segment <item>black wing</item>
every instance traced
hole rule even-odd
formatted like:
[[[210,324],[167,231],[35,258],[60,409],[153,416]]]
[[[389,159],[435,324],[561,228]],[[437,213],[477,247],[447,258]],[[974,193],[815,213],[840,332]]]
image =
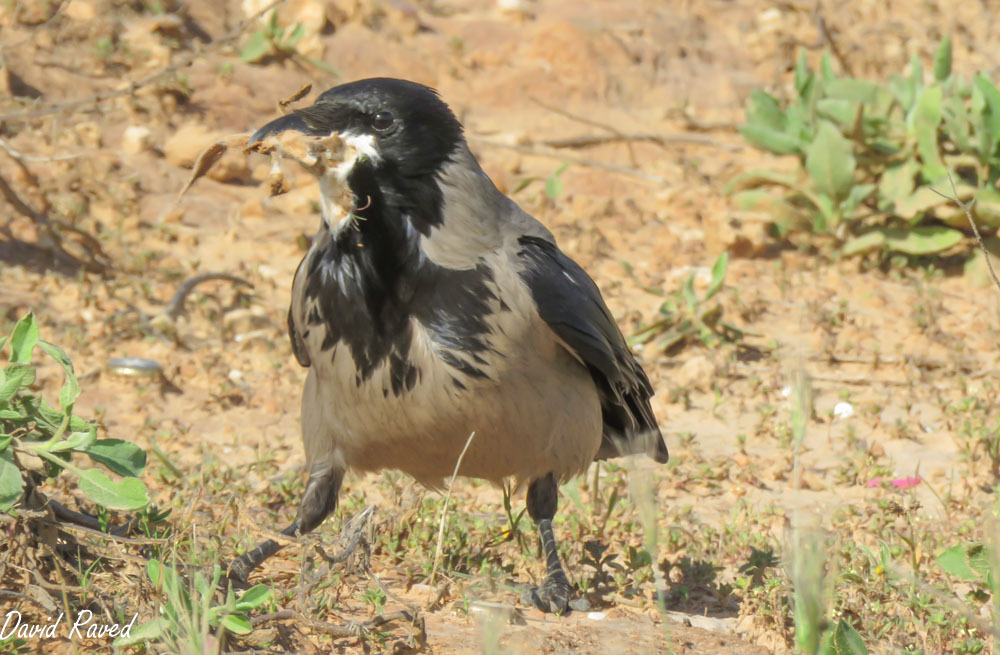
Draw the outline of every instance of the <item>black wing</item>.
[[[287,322],[290,340],[293,352],[300,365],[304,367],[308,367],[312,364],[309,355],[306,349],[303,337],[299,332],[295,324],[292,309],[290,308],[288,313]]]
[[[598,389],[601,398],[604,427],[604,441],[598,454],[598,459],[645,450],[659,462],[667,462],[668,452],[650,405],[653,390],[645,373],[630,351],[624,337],[607,308],[595,283],[581,267],[559,250],[554,243],[540,237],[524,236],[517,240],[521,247],[518,254],[525,266],[520,276],[528,286],[542,318],[565,344],[585,363]]]
[[[312,364],[304,341],[304,337],[299,331],[294,318],[295,294],[301,291],[293,281],[293,289],[292,287],[293,299],[287,315],[287,324],[289,336],[293,353],[301,366],[308,367]],[[292,280],[297,280],[301,269],[308,257],[308,254],[298,265]]]

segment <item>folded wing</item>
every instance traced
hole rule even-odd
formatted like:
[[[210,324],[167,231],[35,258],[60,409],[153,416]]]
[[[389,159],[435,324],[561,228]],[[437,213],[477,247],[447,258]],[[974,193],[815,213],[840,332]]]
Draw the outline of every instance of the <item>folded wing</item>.
[[[520,275],[529,288],[540,315],[564,344],[588,369],[600,394],[604,426],[604,439],[597,459],[645,451],[659,462],[667,462],[668,452],[650,405],[653,390],[645,373],[630,351],[625,339],[605,304],[595,283],[581,267],[559,250],[555,243],[538,236],[523,236],[518,239],[519,248],[518,255],[524,267]]]

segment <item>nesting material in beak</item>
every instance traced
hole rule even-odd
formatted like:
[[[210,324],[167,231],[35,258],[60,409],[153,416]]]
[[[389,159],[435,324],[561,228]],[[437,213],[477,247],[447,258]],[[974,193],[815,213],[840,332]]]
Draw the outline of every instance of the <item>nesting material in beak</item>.
[[[353,196],[348,185],[347,178],[361,154],[357,139],[345,138],[335,132],[325,136],[313,136],[296,131],[286,131],[266,136],[259,142],[258,151],[272,155],[271,179],[283,182],[284,176],[281,167],[281,160],[286,159],[294,161],[319,180],[321,206],[324,220],[331,229],[339,229],[349,224],[352,219]]]

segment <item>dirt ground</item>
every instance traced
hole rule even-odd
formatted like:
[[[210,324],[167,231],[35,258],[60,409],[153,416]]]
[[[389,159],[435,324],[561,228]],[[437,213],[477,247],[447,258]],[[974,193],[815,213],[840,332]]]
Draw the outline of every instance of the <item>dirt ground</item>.
[[[460,606],[459,583],[422,614],[433,653],[788,653],[791,628],[745,594],[708,592],[734,579],[753,546],[783,552],[796,507],[837,538],[876,547],[888,538],[869,521],[891,501],[908,508],[909,529],[934,530],[933,546],[954,545],[948,534],[983,538],[977,511],[991,503],[989,463],[969,445],[967,399],[992,397],[996,389],[1000,295],[959,256],[937,260],[937,267],[877,265],[780,244],[765,232],[769,217],[735,210],[721,189],[735,174],[763,165],[783,165],[746,146],[736,130],[750,90],[786,93],[799,48],[816,64],[823,49],[835,51],[838,69],[875,80],[904,69],[913,54],[929,62],[942,35],[953,34],[956,71],[997,73],[1000,55],[991,40],[999,13],[990,3],[688,1],[287,0],[278,7],[281,24],[308,26],[293,53],[244,64],[239,48],[261,24],[239,25],[265,2],[174,3],[113,0],[0,2],[0,140],[0,174],[28,208],[0,204],[0,325],[4,332],[30,308],[37,314],[44,338],[62,345],[73,359],[85,389],[77,413],[98,418],[106,434],[157,447],[184,480],[167,477],[152,457],[146,481],[157,506],[173,508],[173,520],[247,542],[288,522],[302,489],[298,399],[305,374],[291,355],[284,328],[292,276],[318,223],[316,187],[302,175],[289,194],[268,198],[265,159],[233,153],[178,201],[195,156],[218,136],[253,130],[278,114],[277,102],[311,82],[314,94],[343,81],[378,75],[408,78],[435,87],[463,121],[471,146],[496,184],[554,231],[561,246],[593,275],[626,334],[654,319],[661,300],[638,284],[674,291],[692,271],[700,289],[717,254],[730,252],[729,274],[721,297],[726,319],[748,331],[743,348],[688,346],[671,353],[639,352],[658,392],[653,405],[671,449],[671,464],[651,470],[662,535],[658,555],[672,584],[684,558],[713,562],[718,573],[700,592],[673,599],[667,623],[652,604],[652,579],[635,595],[607,593],[593,612],[555,618],[521,607],[518,620],[500,627],[499,650],[488,650],[485,621]],[[400,496],[419,509],[426,493],[396,477],[349,477],[344,511],[368,501],[385,517],[378,530],[392,530]],[[801,454],[801,488],[792,488],[792,451],[782,431],[788,420],[787,389],[795,370],[811,376],[814,408]],[[960,652],[900,615],[891,632],[864,635],[870,652]],[[375,550],[371,567],[402,600],[389,598],[386,610],[427,600],[408,565]],[[502,526],[501,492],[459,479],[450,510]],[[355,652],[358,640],[328,638],[306,628],[278,628],[271,650]],[[200,284],[175,322],[158,318],[182,281],[208,271],[245,277],[253,289],[219,281]],[[136,382],[106,372],[109,357],[140,356],[161,362],[168,384]],[[264,567],[260,580],[293,587],[301,550],[290,549]],[[57,217],[93,239],[64,230],[64,247],[76,260],[55,256],[38,216]],[[614,553],[642,545],[642,535],[616,513],[607,537]],[[590,535],[559,525],[572,576]],[[367,607],[351,592],[328,621],[365,620]],[[526,555],[509,555],[517,579],[541,574],[532,540]],[[549,198],[544,183],[566,161],[561,194]],[[921,483],[906,491],[869,481],[919,477]],[[861,597],[841,599],[842,616],[862,616]],[[50,366],[41,381],[57,389],[58,371]],[[87,270],[99,245],[106,267]],[[213,546],[231,557],[234,544],[219,538]],[[334,539],[340,518],[328,521],[322,534]],[[931,568],[935,552],[924,551],[914,561]],[[854,408],[851,417],[832,411],[841,401]],[[996,415],[986,407],[977,420],[992,425]],[[582,511],[563,499],[563,515]],[[104,647],[63,643],[66,650]]]

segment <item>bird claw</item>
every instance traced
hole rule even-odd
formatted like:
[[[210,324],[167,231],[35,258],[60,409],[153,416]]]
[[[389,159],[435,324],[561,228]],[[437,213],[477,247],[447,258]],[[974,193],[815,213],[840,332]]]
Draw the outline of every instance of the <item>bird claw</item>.
[[[241,561],[242,558],[237,558],[231,563],[225,579],[232,585],[233,589],[238,590],[246,589],[250,586],[248,581],[249,571],[244,562]]]
[[[572,611],[587,611],[590,607],[589,602],[584,598],[573,598],[574,590],[568,582],[547,578],[540,586],[527,586],[522,593],[522,602],[533,606],[545,613],[552,613],[558,615],[562,615]]]

